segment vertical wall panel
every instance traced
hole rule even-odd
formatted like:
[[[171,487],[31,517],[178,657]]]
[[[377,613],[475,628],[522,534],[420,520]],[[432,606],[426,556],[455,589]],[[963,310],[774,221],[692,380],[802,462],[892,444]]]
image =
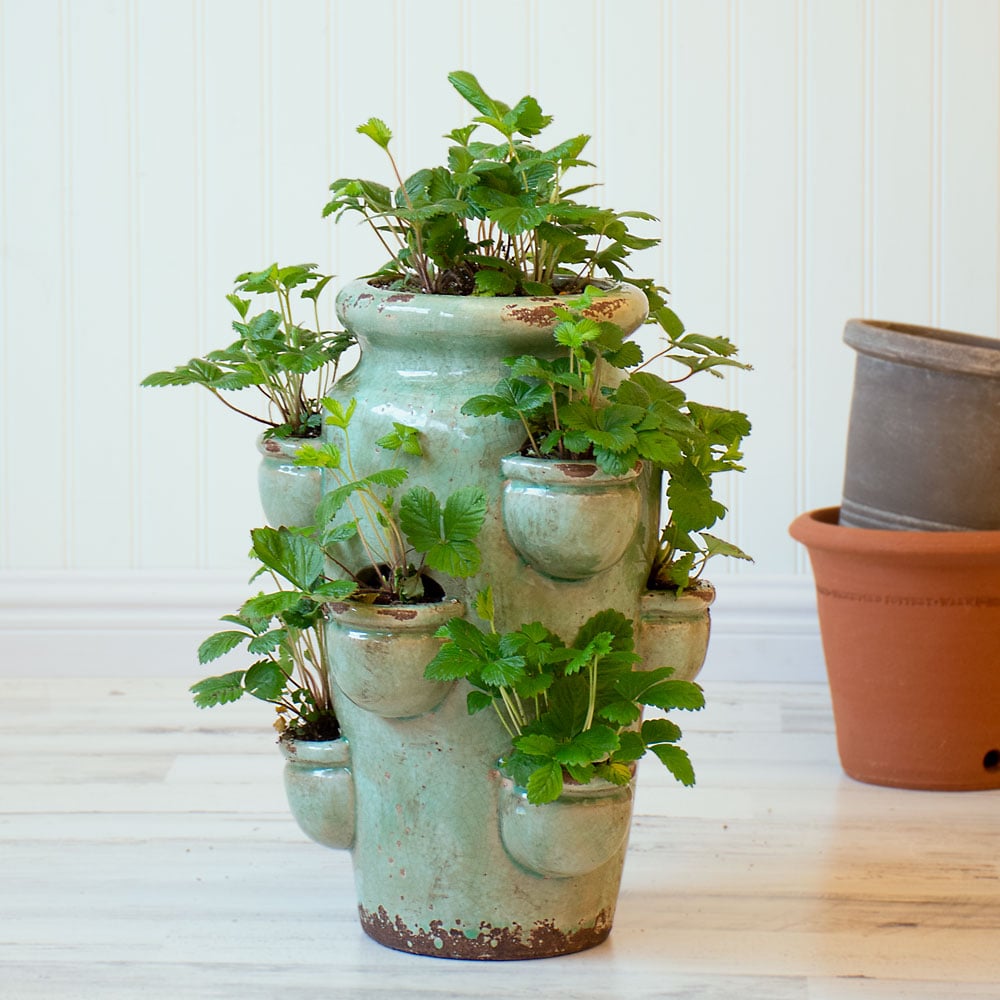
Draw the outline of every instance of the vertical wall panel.
[[[935,168],[933,134],[937,96],[934,85],[933,0],[876,0],[874,11],[874,218],[874,273],[873,308],[878,317],[906,321],[926,321],[931,315],[935,283],[934,262]]]
[[[864,314],[865,261],[865,135],[861,125],[865,119],[865,5],[863,0],[849,0],[836,4],[812,0],[804,7],[804,53],[805,71],[803,165],[804,242],[799,250],[803,281],[804,358],[794,387],[802,399],[804,508],[832,505],[840,501],[854,354],[841,340],[846,319]]]
[[[132,511],[133,470],[131,462],[132,402],[134,395],[129,299],[129,180],[128,46],[124,0],[98,6],[70,4],[68,27],[73,41],[70,74],[71,207],[72,305],[69,318],[68,387],[67,401],[73,412],[66,437],[71,457],[68,493],[71,564],[83,568],[124,568],[132,564],[130,518]]]
[[[666,121],[663,112],[664,92],[663,29],[666,6],[656,0],[643,0],[630,6],[630,11],[649,29],[637,34],[631,21],[621,17],[618,9],[602,4],[601,19],[595,29],[603,40],[601,118],[603,137],[600,170],[602,185],[597,192],[602,201],[618,211],[643,210],[659,217],[655,222],[629,220],[630,229],[639,236],[663,238],[666,232],[665,207],[666,167],[664,159]],[[669,286],[662,247],[635,252],[630,259],[634,276],[654,278]],[[649,356],[657,350],[658,338],[651,326],[635,337]],[[627,57],[628,70],[622,66]]]
[[[243,567],[247,528],[259,522],[252,426],[195,389],[138,390],[139,377],[230,342],[232,312],[224,298],[236,273],[278,259],[315,260],[344,280],[381,265],[384,251],[354,218],[336,226],[319,218],[330,180],[345,175],[390,179],[385,157],[354,126],[374,114],[391,124],[404,171],[440,161],[447,145],[440,134],[471,116],[444,78],[451,69],[470,69],[503,101],[533,93],[556,119],[553,135],[594,134],[589,154],[598,163],[596,200],[661,213],[665,245],[639,266],[665,280],[689,329],[731,336],[757,370],[700,386],[699,397],[746,408],[754,423],[746,473],[721,490],[734,514],[725,531],[759,559],[755,567],[719,566],[712,575],[807,572],[784,528],[798,509],[838,500],[853,355],[840,341],[844,320],[860,312],[997,334],[1000,201],[1000,9],[993,0],[631,0],[514,0],[499,17],[474,0],[305,0],[293,8],[276,0],[109,1],[100,5],[39,0],[0,6],[0,240],[0,570]]]
[[[1000,271],[998,244],[998,182],[1000,178],[1000,129],[996,126],[1000,116],[1000,6],[993,0],[938,0],[942,8],[941,28],[942,124],[938,153],[941,163],[940,283],[941,293],[939,322],[948,327],[996,337],[999,332],[995,297],[990,295]]]
[[[196,217],[198,182],[194,109],[196,103],[195,26],[190,9],[137,3],[134,7],[132,146],[136,163],[131,183],[136,189],[131,238],[134,320],[138,325],[136,369],[131,382],[138,397],[138,475],[137,504],[138,564],[176,568],[197,565],[200,557],[199,533],[201,509],[200,416],[204,411],[203,389],[195,387],[138,388],[136,383],[153,371],[173,368],[199,352],[197,299],[199,288]]]
[[[237,274],[270,264],[272,256],[274,190],[270,178],[273,129],[268,114],[272,82],[270,54],[266,41],[270,33],[270,5],[262,0],[251,6],[199,0],[194,3],[196,42],[196,82],[193,116],[195,143],[196,194],[195,287],[198,313],[197,351],[228,345],[235,336],[230,325],[236,314],[225,298]],[[256,492],[257,455],[253,441],[262,428],[225,409],[209,398],[205,401],[203,430],[199,443],[202,474],[201,557],[206,567],[241,566],[249,544],[248,531],[263,521]],[[255,390],[249,388],[235,398],[236,405],[258,408]]]
[[[65,392],[72,251],[69,242],[70,215],[67,189],[69,142],[66,101],[71,40],[59,0],[41,0],[32,4],[5,5],[2,60],[4,108],[4,176],[2,265],[4,277],[2,312],[3,368],[0,372],[0,401],[3,459],[0,510],[4,539],[5,568],[59,568],[67,563],[66,425],[74,418]],[[114,344],[117,331],[109,331],[108,345]]]
[[[356,126],[371,117],[382,118],[394,132],[391,148],[397,153],[401,152],[407,133],[419,129],[418,121],[404,122],[398,86],[396,51],[401,42],[395,27],[397,0],[379,0],[358,4],[338,1],[332,4],[333,68],[331,103],[332,140],[334,163],[328,182],[341,177],[363,177],[391,184],[391,172],[384,153],[369,139],[356,133]],[[341,282],[371,272],[385,262],[386,254],[358,215],[348,214],[335,227],[332,217],[325,224],[333,229],[333,249],[332,267]],[[368,38],[372,23],[382,28],[375,50],[358,40]]]
[[[734,401],[752,415],[753,432],[746,451],[748,471],[734,499],[735,522],[744,534],[753,525],[751,549],[760,572],[775,573],[787,566],[794,551],[786,530],[799,505],[797,464],[803,430],[794,377],[802,355],[799,302],[802,293],[797,255],[800,123],[798,113],[797,21],[802,14],[798,0],[764,0],[740,6],[737,29],[736,76],[738,83],[734,160],[736,173],[737,229],[732,238],[736,252],[737,338],[743,352],[759,368],[755,375],[734,380]],[[785,392],[773,392],[775,382],[785,385]],[[761,239],[766,240],[766,252],[761,252]]]
[[[322,0],[308,0],[296,3],[293,18],[281,0],[270,0],[268,22],[264,27],[271,81],[262,99],[270,122],[267,155],[269,182],[265,193],[269,203],[271,238],[267,254],[285,263],[318,262],[322,271],[329,266],[327,251],[328,224],[320,217],[331,178],[325,148],[329,101],[326,84],[327,4]]]

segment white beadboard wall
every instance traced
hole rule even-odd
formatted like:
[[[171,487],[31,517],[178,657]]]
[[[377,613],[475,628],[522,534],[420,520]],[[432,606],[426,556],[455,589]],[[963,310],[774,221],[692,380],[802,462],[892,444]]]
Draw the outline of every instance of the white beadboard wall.
[[[822,671],[809,570],[785,529],[798,511],[839,501],[853,356],[840,340],[845,319],[862,314],[997,335],[1000,309],[1000,2],[986,0],[508,0],[502,10],[470,0],[256,0],[0,0],[0,673],[192,673],[197,640],[245,594],[247,530],[259,522],[253,428],[194,389],[139,390],[142,376],[229,341],[229,307],[224,298],[236,273],[272,262],[314,261],[345,280],[381,263],[376,245],[352,221],[337,227],[319,216],[331,180],[342,175],[385,175],[380,153],[353,126],[374,114],[391,123],[405,170],[440,162],[445,131],[469,117],[444,78],[452,68],[472,69],[490,91],[512,103],[529,91],[556,117],[555,135],[589,132],[604,202],[657,212],[664,244],[640,266],[665,280],[689,328],[730,335],[757,369],[711,389],[753,418],[747,473],[728,487],[729,533],[757,559],[753,566],[712,567],[719,592],[711,665],[716,676],[819,679]]]

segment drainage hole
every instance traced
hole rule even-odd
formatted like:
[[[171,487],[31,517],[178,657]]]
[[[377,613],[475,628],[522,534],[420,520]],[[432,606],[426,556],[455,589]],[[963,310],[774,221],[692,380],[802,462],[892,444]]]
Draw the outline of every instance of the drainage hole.
[[[994,771],[1000,769],[1000,750],[996,749],[990,749],[984,756],[983,761],[983,765],[986,770]]]

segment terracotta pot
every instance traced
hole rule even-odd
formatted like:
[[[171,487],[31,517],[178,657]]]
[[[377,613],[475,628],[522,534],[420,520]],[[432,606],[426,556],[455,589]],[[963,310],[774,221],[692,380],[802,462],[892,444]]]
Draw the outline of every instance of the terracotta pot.
[[[833,704],[839,754],[844,770],[855,779],[875,784],[924,789],[957,790],[1000,788],[1000,659],[997,652],[1000,635],[1000,532],[907,532],[850,528],[838,523],[839,508],[826,508],[801,515],[790,526],[791,535],[808,548],[815,578],[819,618]]]
[[[857,351],[840,521],[846,526],[917,530],[1000,530],[1000,340],[925,327],[852,319],[845,328],[844,340]]]

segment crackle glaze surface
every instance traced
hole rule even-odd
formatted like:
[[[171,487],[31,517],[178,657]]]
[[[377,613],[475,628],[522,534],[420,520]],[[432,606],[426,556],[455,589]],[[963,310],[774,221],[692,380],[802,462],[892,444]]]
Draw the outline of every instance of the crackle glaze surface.
[[[357,803],[356,839],[352,851],[362,926],[376,939],[397,949],[446,957],[504,959],[547,956],[591,946],[606,937],[614,915],[625,848],[622,842],[594,872],[571,878],[544,878],[513,861],[500,842],[498,811],[501,780],[495,764],[511,743],[493,712],[467,715],[467,685],[457,684],[443,699],[429,698],[424,713],[405,719],[384,718],[342,696],[337,707],[350,744]],[[501,516],[502,459],[521,445],[522,425],[499,418],[480,419],[461,414],[461,405],[471,396],[489,391],[504,371],[503,358],[524,353],[552,355],[553,299],[478,300],[393,293],[356,281],[338,295],[338,315],[362,345],[361,363],[337,386],[340,397],[358,400],[351,435],[354,456],[378,454],[373,443],[397,421],[419,428],[425,455],[407,459],[411,483],[430,487],[441,501],[458,487],[475,483],[486,491],[490,508],[478,543],[483,553],[482,571],[470,580],[440,579],[447,592],[472,608],[474,593],[491,584],[501,631],[540,619],[570,641],[581,623],[598,610],[614,606],[637,621],[649,545],[656,530],[657,514],[648,475],[639,477],[639,503],[620,558],[607,570],[580,582],[555,581],[529,567],[508,542]],[[632,288],[598,301],[598,315],[632,330],[645,318],[645,296]],[[395,697],[391,650],[386,648],[382,673],[388,699]],[[367,676],[364,685],[375,700],[378,676]]]

